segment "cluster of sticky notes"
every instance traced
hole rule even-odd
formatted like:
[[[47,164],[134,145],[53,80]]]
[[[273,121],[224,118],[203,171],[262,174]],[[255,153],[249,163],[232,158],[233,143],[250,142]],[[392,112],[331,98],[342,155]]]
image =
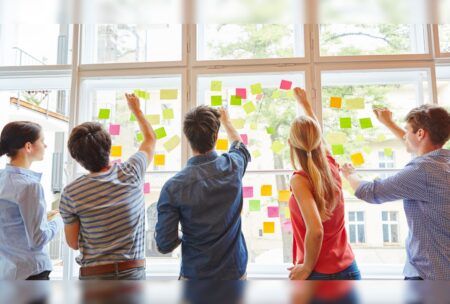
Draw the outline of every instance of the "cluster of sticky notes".
[[[349,110],[353,110],[364,109],[365,107],[365,102],[364,98],[360,97],[356,97],[358,98],[348,98],[344,99],[345,109]],[[331,96],[330,99],[330,108],[341,109],[343,105],[343,101],[342,97],[336,96]]]

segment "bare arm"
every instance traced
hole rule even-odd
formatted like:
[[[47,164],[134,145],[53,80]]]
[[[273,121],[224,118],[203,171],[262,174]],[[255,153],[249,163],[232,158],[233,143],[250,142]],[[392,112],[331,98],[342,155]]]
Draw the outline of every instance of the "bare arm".
[[[403,142],[404,142],[404,137],[406,133],[405,130],[398,126],[394,121],[392,117],[392,113],[389,109],[385,108],[377,108],[373,110],[373,111],[378,120],[384,125],[399,139]]]
[[[79,248],[78,240],[79,238],[80,224],[79,220],[76,220],[76,221],[70,224],[66,224],[64,227],[67,245],[74,250],[78,250]]]
[[[350,164],[346,163],[341,167],[341,171],[343,175],[350,184],[350,185],[354,191],[364,182],[356,173],[354,167]]]
[[[222,125],[225,129],[229,140],[231,142],[238,141],[242,141],[240,135],[234,127],[231,122],[229,115],[228,110],[223,107],[219,109],[220,115],[220,120]]]

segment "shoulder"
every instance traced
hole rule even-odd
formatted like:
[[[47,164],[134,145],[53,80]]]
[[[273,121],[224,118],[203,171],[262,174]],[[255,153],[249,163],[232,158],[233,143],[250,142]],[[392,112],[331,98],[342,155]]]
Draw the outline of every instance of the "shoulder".
[[[292,188],[293,188],[302,189],[300,190],[308,189],[309,191],[310,183],[310,182],[305,172],[303,171],[297,171],[299,172],[295,172],[291,177],[290,182]]]
[[[84,175],[77,178],[73,181],[69,183],[64,187],[63,192],[67,194],[78,188],[81,183],[85,183],[84,182],[86,179],[86,175],[85,177]]]

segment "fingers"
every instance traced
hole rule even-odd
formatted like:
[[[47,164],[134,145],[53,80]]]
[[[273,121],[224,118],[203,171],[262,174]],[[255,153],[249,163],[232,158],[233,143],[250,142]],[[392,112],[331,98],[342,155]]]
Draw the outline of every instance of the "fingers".
[[[292,266],[287,268],[288,271],[292,271],[293,270],[295,266]]]

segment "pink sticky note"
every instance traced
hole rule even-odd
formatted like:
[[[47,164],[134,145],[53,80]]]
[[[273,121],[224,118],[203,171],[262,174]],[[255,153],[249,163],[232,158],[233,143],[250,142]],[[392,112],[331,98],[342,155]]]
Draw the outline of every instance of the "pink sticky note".
[[[118,159],[110,161],[110,163],[111,165],[116,164],[121,164],[122,160],[121,162],[121,159]]]
[[[236,92],[235,94],[236,96],[240,96],[243,99],[247,99],[247,92],[246,88],[236,88]]]
[[[270,206],[267,208],[268,212],[268,217],[270,218],[279,217],[279,207],[277,206]]]
[[[290,90],[292,86],[292,81],[284,80],[282,80],[280,85],[280,89],[285,90]]]
[[[243,198],[249,198],[253,197],[253,187],[249,186],[251,187],[243,187]]]
[[[149,194],[150,192],[150,183],[144,183],[144,194]]]
[[[110,124],[109,129],[110,136],[111,135],[119,135],[120,133],[120,125],[118,124]]]
[[[282,230],[286,232],[291,232],[292,234],[292,222],[290,221],[284,221],[282,224]]]
[[[248,145],[248,135],[246,134],[241,134],[240,137],[241,135],[242,142],[246,145]]]

